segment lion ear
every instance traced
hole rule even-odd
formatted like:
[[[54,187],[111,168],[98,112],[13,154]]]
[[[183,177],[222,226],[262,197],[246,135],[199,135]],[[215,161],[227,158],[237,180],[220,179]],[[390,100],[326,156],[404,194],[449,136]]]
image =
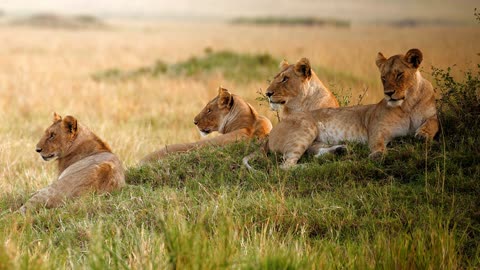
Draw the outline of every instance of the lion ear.
[[[378,52],[376,60],[376,64],[379,69],[387,59],[386,58],[381,52]]]
[[[311,73],[311,68],[309,60],[306,58],[302,58],[295,64],[295,68],[294,69],[297,74],[304,77],[308,79],[311,77],[312,71]]]
[[[62,124],[63,122],[63,127],[69,132],[73,134],[76,134],[78,128],[77,123],[77,119],[73,118],[75,117],[69,115],[64,118]]]
[[[218,102],[219,108],[231,107],[233,104],[233,97],[226,88],[219,87],[218,94]]]
[[[406,62],[410,64],[412,67],[417,69],[420,65],[423,59],[423,55],[421,51],[418,49],[411,49],[406,53],[405,58]]]
[[[62,118],[59,114],[58,114],[55,112],[53,114],[53,122],[55,123],[63,119]]]
[[[281,69],[286,69],[289,65],[288,61],[284,59],[284,61],[283,59],[279,66]]]

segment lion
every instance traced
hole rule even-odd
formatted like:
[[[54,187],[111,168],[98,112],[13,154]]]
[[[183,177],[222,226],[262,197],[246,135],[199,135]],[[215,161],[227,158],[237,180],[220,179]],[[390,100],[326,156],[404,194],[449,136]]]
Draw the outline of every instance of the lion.
[[[32,197],[19,209],[23,214],[28,210],[33,210],[42,206],[49,208],[57,207],[63,204],[70,199],[75,198],[92,191],[100,193],[111,192],[119,189],[125,186],[124,170],[121,162],[115,154],[113,154],[109,146],[86,127],[79,123],[75,117],[71,116],[62,117],[54,112],[53,120],[53,124],[45,130],[44,134],[36,146],[36,150],[45,161],[57,159],[58,165],[58,178],[48,186],[34,193]]]
[[[266,90],[265,94],[269,101],[270,106],[272,110],[280,112],[281,120],[292,113],[302,111],[309,111],[329,107],[339,107],[339,103],[333,94],[321,81],[311,67],[310,62],[307,58],[302,58],[295,65],[290,65],[285,60],[280,63],[281,70],[274,78]]]
[[[386,144],[395,138],[412,134],[427,140],[432,140],[437,132],[439,127],[437,115],[435,95],[432,85],[428,80],[424,79],[418,69],[423,59],[423,53],[417,49],[411,49],[404,55],[394,55],[387,59],[382,53],[377,53],[376,64],[380,71],[384,92],[384,97],[379,103],[375,104],[336,108],[326,108],[305,112],[297,112],[290,115],[286,120],[282,121],[271,131],[266,147],[269,150],[282,153],[284,158],[282,168],[289,168],[297,164],[298,159],[307,151],[319,156],[329,152],[345,151],[345,145],[337,145],[343,141],[354,141],[368,144],[370,151],[369,158],[376,160],[382,158],[386,152]],[[251,170],[248,160],[254,155],[252,154],[244,158],[243,163]]]
[[[217,96],[209,102],[206,105],[198,115],[194,119],[194,123],[197,127],[201,135],[205,136],[213,132],[218,131],[221,135],[212,138],[190,143],[168,145],[155,152],[148,155],[142,159],[141,164],[145,164],[150,162],[159,160],[170,154],[184,152],[201,147],[209,145],[215,145],[219,146],[228,144],[242,139],[263,138],[267,136],[272,128],[272,124],[268,118],[259,115],[253,107],[239,96],[232,94],[226,89],[219,87]]]

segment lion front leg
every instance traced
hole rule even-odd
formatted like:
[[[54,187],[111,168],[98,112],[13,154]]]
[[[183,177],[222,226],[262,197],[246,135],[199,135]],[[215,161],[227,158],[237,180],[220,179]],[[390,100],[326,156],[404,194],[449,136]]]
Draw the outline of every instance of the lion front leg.
[[[427,140],[433,140],[434,136],[435,136],[439,129],[439,124],[437,116],[438,115],[434,115],[426,120],[416,131],[415,133],[415,137],[420,138],[424,138]]]
[[[391,136],[389,132],[384,131],[382,132],[378,132],[369,137],[368,142],[370,150],[369,158],[373,160],[378,160],[382,159],[386,152],[386,147],[387,143],[391,140]]]
[[[303,132],[292,134],[297,136],[290,137],[285,145],[283,153],[283,162],[280,168],[283,169],[288,169],[296,165],[298,161],[301,157],[307,150],[310,147],[317,136],[316,129],[307,129]],[[298,136],[301,133],[303,136]]]
[[[285,118],[279,122],[275,128],[270,132],[268,144],[269,150],[275,152],[283,154],[283,162],[281,166],[282,169],[287,169],[295,166],[300,158],[317,137],[319,132],[315,121],[311,115],[307,113],[298,113]]]

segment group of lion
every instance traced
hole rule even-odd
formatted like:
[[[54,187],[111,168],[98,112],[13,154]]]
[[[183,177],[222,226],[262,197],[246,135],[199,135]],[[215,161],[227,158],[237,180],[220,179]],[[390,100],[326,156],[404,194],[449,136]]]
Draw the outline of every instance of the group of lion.
[[[431,141],[439,128],[433,88],[430,82],[423,78],[418,69],[423,57],[419,49],[411,49],[404,55],[394,55],[387,59],[382,53],[377,53],[376,64],[379,69],[384,90],[384,98],[376,104],[340,107],[335,97],[323,84],[312,69],[309,60],[304,57],[292,65],[283,60],[280,66],[281,70],[270,84],[265,93],[272,109],[280,112],[280,121],[274,128],[266,117],[259,115],[253,107],[239,96],[232,94],[226,89],[220,87],[217,94],[194,119],[194,123],[203,135],[216,131],[222,135],[192,143],[168,145],[142,159],[142,163],[147,163],[161,159],[171,153],[182,152],[208,145],[223,145],[243,139],[254,138],[266,138],[263,151],[273,151],[283,154],[282,168],[286,169],[296,165],[300,157],[306,152],[319,156],[328,153],[336,153],[345,151],[346,147],[340,143],[347,141],[354,141],[367,143],[370,149],[370,158],[377,159],[385,155],[387,143],[396,137],[412,134]],[[22,212],[42,206],[55,207],[64,203],[66,199],[77,197],[89,191],[108,192],[119,189],[125,185],[124,172],[121,162],[105,142],[71,116],[62,117],[54,113],[53,124],[47,129],[35,149],[45,160],[57,159],[59,176],[52,184],[36,192],[21,208]],[[245,167],[252,169],[247,161],[257,153],[255,152],[243,159]]]

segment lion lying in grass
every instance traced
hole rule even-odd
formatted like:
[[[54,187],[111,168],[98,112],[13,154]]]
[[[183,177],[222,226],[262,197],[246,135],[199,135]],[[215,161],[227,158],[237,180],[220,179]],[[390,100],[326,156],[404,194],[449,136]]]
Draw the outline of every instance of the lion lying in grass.
[[[112,153],[108,145],[99,138],[86,127],[77,122],[77,119],[71,116],[63,118],[54,112],[53,124],[47,128],[43,136],[36,146],[36,150],[41,156],[46,161],[57,159],[59,176],[52,184],[36,192],[19,210],[24,213],[28,210],[32,210],[39,207],[45,206],[49,208],[62,205],[66,200],[74,198],[91,191],[101,192],[110,192],[119,189],[125,185],[124,172],[122,164],[115,154]]]
[[[379,52],[375,63],[380,70],[384,91],[384,99],[376,104],[336,108],[325,108],[312,111],[296,112],[291,114],[283,120],[271,131],[267,145],[268,150],[282,153],[284,158],[282,168],[288,168],[295,165],[304,152],[308,150],[318,156],[344,149],[344,145],[328,146],[347,141],[355,141],[368,143],[371,152],[369,158],[376,159],[381,158],[386,151],[386,145],[394,138],[411,134],[429,140],[433,139],[439,128],[434,92],[431,83],[422,77],[418,69],[423,59],[423,55],[419,49],[411,49],[404,55],[395,55],[387,59]],[[248,160],[254,155],[252,154],[244,158],[244,164],[251,169]]]
[[[218,95],[208,103],[198,115],[194,119],[194,123],[197,127],[203,136],[207,135],[212,132],[218,131],[221,135],[208,139],[190,143],[168,145],[155,152],[148,155],[142,159],[141,163],[147,163],[162,159],[169,154],[189,151],[196,148],[211,145],[225,145],[242,139],[253,138],[265,138],[273,127],[270,121],[265,116],[260,116],[253,107],[239,96],[232,94],[226,89],[220,87],[218,90]]]

